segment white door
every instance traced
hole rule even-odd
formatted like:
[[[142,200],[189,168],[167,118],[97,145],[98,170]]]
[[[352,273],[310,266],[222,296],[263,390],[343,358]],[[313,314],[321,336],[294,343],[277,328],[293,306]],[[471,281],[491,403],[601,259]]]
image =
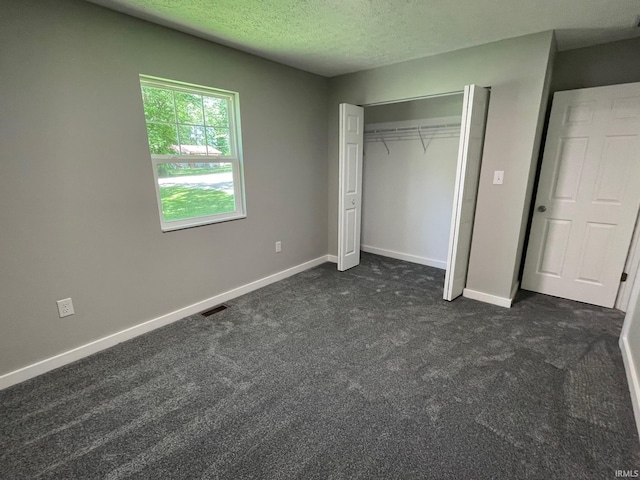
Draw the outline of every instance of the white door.
[[[489,94],[487,89],[473,85],[465,85],[460,140],[450,235],[448,256],[443,298],[450,301],[461,295],[466,284],[466,280],[477,194]]]
[[[343,271],[358,265],[360,260],[361,214],[362,192],[363,139],[364,117],[364,109],[358,106],[342,103],[340,107],[339,154],[339,187],[338,270]]]
[[[522,288],[555,296],[608,307],[614,306],[634,227],[640,201],[640,83],[557,92],[554,97],[522,282]]]

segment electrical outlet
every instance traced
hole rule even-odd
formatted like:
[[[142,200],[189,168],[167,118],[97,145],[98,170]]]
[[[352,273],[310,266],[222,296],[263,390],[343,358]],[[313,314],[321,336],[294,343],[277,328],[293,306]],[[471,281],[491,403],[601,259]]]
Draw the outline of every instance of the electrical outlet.
[[[63,318],[75,314],[71,298],[67,298],[65,299],[56,301],[60,318]]]
[[[275,241],[275,249],[276,253],[280,253],[282,250],[282,246],[281,241],[277,241],[276,243]]]

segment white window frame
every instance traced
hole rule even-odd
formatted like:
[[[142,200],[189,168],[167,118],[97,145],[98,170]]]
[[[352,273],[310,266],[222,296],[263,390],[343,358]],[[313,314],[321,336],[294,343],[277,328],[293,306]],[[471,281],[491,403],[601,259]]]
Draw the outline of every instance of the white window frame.
[[[239,94],[236,92],[175,81],[141,74],[140,79],[141,91],[143,86],[151,87],[224,99],[228,102],[228,117],[230,155],[183,155],[151,154],[150,150],[158,209],[162,232],[171,231],[239,219],[246,218],[246,206],[244,190],[244,180],[242,146],[240,119]],[[163,217],[158,171],[158,165],[171,163],[231,163],[234,187],[235,210],[232,212],[167,221]]]

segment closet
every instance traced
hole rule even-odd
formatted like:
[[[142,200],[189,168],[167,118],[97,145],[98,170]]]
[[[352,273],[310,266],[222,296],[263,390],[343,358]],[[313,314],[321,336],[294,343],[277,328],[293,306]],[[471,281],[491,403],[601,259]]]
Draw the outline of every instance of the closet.
[[[460,132],[460,125],[463,99],[462,94],[451,95],[364,108],[364,136],[362,221],[361,250],[439,268],[446,269]]]
[[[443,299],[450,300],[462,295],[466,281],[489,96],[488,89],[468,84],[462,92],[363,107],[344,103],[340,104],[338,222],[338,270],[343,271],[359,265],[361,250],[445,269]]]

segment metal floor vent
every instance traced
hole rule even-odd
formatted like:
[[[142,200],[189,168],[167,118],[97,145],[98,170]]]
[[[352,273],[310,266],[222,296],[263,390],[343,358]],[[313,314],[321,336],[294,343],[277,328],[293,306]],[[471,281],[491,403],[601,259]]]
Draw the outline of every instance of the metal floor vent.
[[[224,304],[222,304],[206,311],[199,313],[203,316],[208,317],[225,310],[229,307],[228,306]]]

